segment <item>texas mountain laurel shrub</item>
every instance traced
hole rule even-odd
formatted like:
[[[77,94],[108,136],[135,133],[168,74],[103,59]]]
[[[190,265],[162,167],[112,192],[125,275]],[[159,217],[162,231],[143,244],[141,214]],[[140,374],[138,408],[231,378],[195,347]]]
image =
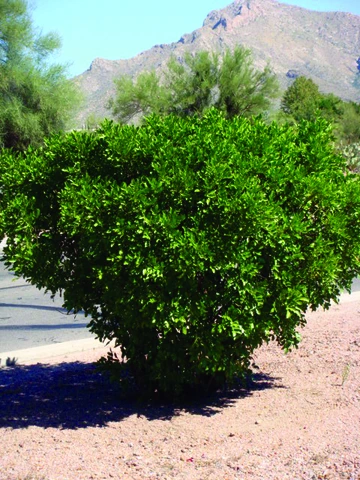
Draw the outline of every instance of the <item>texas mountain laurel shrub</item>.
[[[151,116],[142,127],[122,126],[106,120],[96,132],[76,132],[50,138],[43,148],[15,156],[4,150],[1,159],[0,233],[9,236],[5,254],[7,265],[39,287],[63,294],[65,308],[83,312],[90,317],[89,329],[102,340],[115,340],[126,362],[123,366],[142,391],[179,395],[189,390],[205,390],[232,380],[249,369],[254,349],[274,338],[285,350],[299,343],[297,328],[305,324],[304,311],[322,306],[328,308],[331,300],[336,300],[342,288],[349,289],[353,278],[359,273],[360,201],[359,177],[345,170],[345,160],[333,150],[330,127],[323,120],[291,126],[267,125],[260,119],[226,118],[212,109],[201,119]],[[117,362],[111,353],[105,362]]]

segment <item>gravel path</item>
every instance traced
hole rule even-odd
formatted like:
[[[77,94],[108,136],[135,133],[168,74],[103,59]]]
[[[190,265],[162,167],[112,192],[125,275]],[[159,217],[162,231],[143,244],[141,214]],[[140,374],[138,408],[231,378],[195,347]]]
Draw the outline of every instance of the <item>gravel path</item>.
[[[360,480],[360,303],[350,297],[340,305],[335,305],[327,312],[319,311],[308,314],[308,324],[302,333],[303,339],[299,349],[285,356],[274,343],[261,348],[255,357],[259,370],[249,390],[239,390],[216,395],[206,401],[188,405],[148,406],[122,400],[118,389],[94,369],[93,361],[106,351],[101,350],[55,358],[48,364],[27,365],[0,369],[0,480],[154,479],[223,480],[241,479],[248,480]]]

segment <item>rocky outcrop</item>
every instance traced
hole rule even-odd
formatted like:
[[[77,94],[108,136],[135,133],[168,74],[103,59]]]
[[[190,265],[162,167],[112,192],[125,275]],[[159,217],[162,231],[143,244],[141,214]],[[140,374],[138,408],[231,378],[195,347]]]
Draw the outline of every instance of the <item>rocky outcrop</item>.
[[[291,69],[286,73],[286,77],[292,79],[294,79],[300,76],[300,73],[296,70]]]
[[[194,43],[196,40],[201,34],[199,30],[196,30],[190,34],[186,34],[181,37],[177,43],[188,44]]]
[[[218,28],[219,27],[223,27],[225,30],[227,26],[227,21],[225,17],[221,17],[218,21],[212,28],[214,30]]]
[[[214,30],[221,26],[226,28],[228,22],[238,16],[245,15],[251,8],[251,2],[249,1],[243,2],[245,1],[238,0],[230,5],[224,9],[220,10],[215,10],[209,13],[205,19],[203,23],[203,27],[209,27]]]

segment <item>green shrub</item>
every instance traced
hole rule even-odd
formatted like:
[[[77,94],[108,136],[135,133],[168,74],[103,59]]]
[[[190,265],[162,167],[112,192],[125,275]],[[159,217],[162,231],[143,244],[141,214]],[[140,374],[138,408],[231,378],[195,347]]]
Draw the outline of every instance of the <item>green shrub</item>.
[[[44,148],[13,157],[8,151],[1,156],[0,233],[7,234],[8,244],[4,251],[8,264],[38,287],[45,287],[52,292],[63,292],[65,308],[83,311],[91,318],[89,328],[102,340],[115,340],[127,362],[124,366],[142,391],[151,394],[156,391],[178,396],[190,389],[205,390],[223,384],[248,370],[254,349],[274,338],[285,349],[297,346],[299,339],[297,328],[305,324],[304,312],[307,308],[328,307],[359,272],[360,188],[359,177],[345,171],[345,159],[333,151],[330,128],[323,120],[291,126],[265,125],[261,119],[236,118],[228,120],[213,109],[202,118],[150,117],[142,127],[122,126],[106,121],[94,132],[76,132],[48,139]]]

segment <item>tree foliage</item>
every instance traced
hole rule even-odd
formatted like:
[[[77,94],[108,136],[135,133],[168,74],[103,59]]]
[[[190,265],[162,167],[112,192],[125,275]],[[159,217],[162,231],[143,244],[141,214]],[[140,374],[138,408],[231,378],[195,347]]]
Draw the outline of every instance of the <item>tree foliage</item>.
[[[318,87],[311,79],[304,77],[298,77],[288,89],[284,93],[281,103],[281,110],[286,114],[288,119],[297,121],[306,120],[313,121],[319,116],[334,124],[334,132],[338,141],[348,144],[358,140],[360,135],[360,105],[353,102],[344,101],[333,94],[324,94],[320,92]]]
[[[281,102],[281,107],[282,111],[289,115],[291,115],[295,121],[306,120],[314,120],[316,117],[318,112],[321,99],[321,94],[318,87],[311,79],[301,76],[296,78],[290,87],[285,92]]]
[[[337,131],[336,133],[339,140],[342,144],[347,145],[360,142],[360,104],[353,102],[342,102],[342,112],[341,116],[338,120],[337,125]]]
[[[55,34],[39,35],[32,24],[28,6],[26,0],[0,0],[0,145],[21,150],[31,144],[40,145],[46,135],[64,129],[80,99],[79,94],[75,87],[66,77],[66,70],[64,66],[49,63],[50,56],[60,47],[60,40]]]
[[[209,107],[214,107],[224,112],[228,118],[239,115],[244,116],[256,115],[268,109],[272,100],[278,96],[278,81],[268,65],[263,71],[254,69],[251,51],[237,45],[233,52],[227,50],[222,58],[218,54],[202,51],[195,54],[186,53],[183,60],[171,58],[162,76],[157,75],[155,71],[141,73],[135,80],[125,75],[116,80],[116,97],[110,101],[109,106],[116,117],[123,123],[133,122],[137,119],[152,113],[163,115],[174,113],[179,116],[202,115]]]
[[[348,172],[344,176],[345,160],[333,152],[331,129],[324,120],[293,125],[266,125],[261,119],[227,118],[212,109],[202,117],[150,116],[142,127],[124,126],[106,121],[94,132],[75,132],[47,139],[44,148],[17,155],[4,151],[0,162],[0,237],[7,233],[8,243],[4,250],[6,264],[36,285],[52,292],[63,292],[65,308],[83,311],[90,317],[90,329],[102,340],[115,340],[126,363],[119,363],[111,353],[106,361],[120,368],[118,379],[125,382],[127,372],[143,392],[153,394],[157,391],[177,395],[190,389],[204,391],[248,370],[254,349],[273,338],[285,349],[296,346],[299,340],[297,329],[305,323],[306,308],[328,307],[360,272],[360,178]]]
[[[360,105],[354,102],[344,101],[338,97],[332,94],[324,94],[320,92],[318,86],[310,79],[303,77],[298,77],[290,87],[286,91],[282,99],[281,106],[282,111],[285,116],[281,120],[298,122],[302,120],[308,120],[313,121],[318,117],[324,118],[332,124],[335,144],[340,153],[347,159],[349,167],[356,172],[360,167],[360,160],[358,146],[360,142]],[[282,117],[278,115],[278,120]]]

